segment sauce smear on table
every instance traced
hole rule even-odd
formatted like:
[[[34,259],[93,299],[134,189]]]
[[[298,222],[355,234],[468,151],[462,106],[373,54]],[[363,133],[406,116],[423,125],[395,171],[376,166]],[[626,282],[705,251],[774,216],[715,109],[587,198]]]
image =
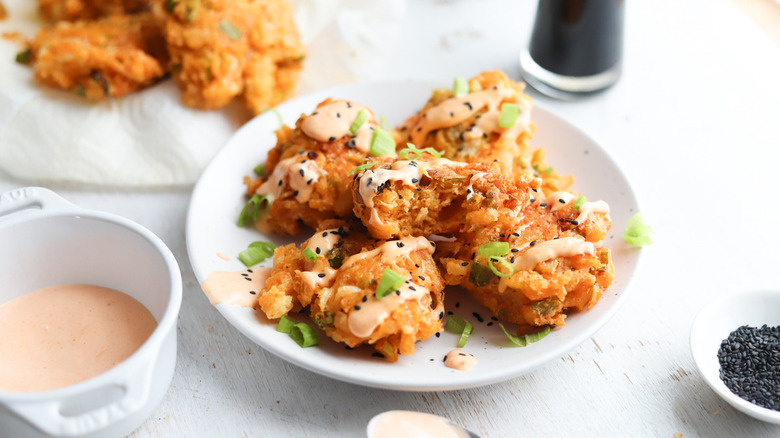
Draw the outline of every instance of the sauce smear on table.
[[[35,392],[55,389],[67,386],[89,379],[110,369],[130,356],[147,340],[157,325],[155,318],[140,302],[121,292],[103,287],[85,284],[54,285],[37,290],[0,305],[0,390],[20,392]]]
[[[435,415],[420,412],[404,411],[387,411],[377,416],[372,420],[370,429],[368,434],[370,438],[395,438],[399,437],[440,438],[468,438],[469,435],[464,431],[454,426],[445,419]]]

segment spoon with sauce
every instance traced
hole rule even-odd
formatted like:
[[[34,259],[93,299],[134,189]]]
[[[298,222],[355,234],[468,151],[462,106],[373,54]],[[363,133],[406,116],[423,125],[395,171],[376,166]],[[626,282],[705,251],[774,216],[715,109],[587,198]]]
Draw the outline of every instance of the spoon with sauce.
[[[426,413],[410,411],[393,410],[378,414],[369,421],[367,428],[367,438],[396,438],[400,436],[414,438],[480,438],[479,436],[451,422],[447,419],[436,415]]]

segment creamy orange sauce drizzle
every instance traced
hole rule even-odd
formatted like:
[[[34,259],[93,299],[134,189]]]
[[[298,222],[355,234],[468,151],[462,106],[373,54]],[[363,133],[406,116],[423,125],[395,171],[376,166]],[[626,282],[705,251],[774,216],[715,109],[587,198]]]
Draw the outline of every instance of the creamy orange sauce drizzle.
[[[301,128],[306,135],[320,142],[330,142],[349,134],[354,142],[355,148],[364,153],[369,151],[373,130],[376,125],[372,112],[363,106],[348,101],[338,100],[318,108],[301,122]],[[361,109],[368,111],[369,117],[352,136],[350,128]]]
[[[482,109],[487,109],[464,134],[464,139],[472,139],[480,137],[487,133],[499,132],[501,139],[515,139],[530,125],[531,102],[522,96],[517,103],[520,107],[520,114],[514,125],[507,128],[500,128],[499,123],[502,101],[513,98],[519,94],[516,90],[500,86],[496,86],[491,89],[475,92],[459,97],[452,97],[425,111],[412,131],[411,138],[414,144],[423,145],[427,135],[434,130],[451,127],[463,122]]]
[[[396,261],[404,257],[408,257],[411,252],[419,250],[423,250],[432,255],[435,250],[435,245],[424,237],[405,237],[399,240],[388,241],[373,250],[362,252],[351,256],[346,259],[342,265],[342,268],[348,267],[357,262],[365,259],[379,257],[382,264],[396,264]],[[402,246],[397,245],[400,242]]]
[[[406,411],[389,411],[375,417],[371,422],[371,426],[368,434],[368,438],[396,438],[403,437],[426,438],[467,438],[470,436],[466,432],[461,429],[455,427],[443,418],[430,414],[418,412]]]
[[[465,371],[471,369],[477,362],[476,358],[472,355],[464,352],[458,349],[454,349],[449,352],[445,355],[444,362],[445,366],[455,369]]]
[[[308,288],[313,289],[320,287],[329,286],[332,282],[336,273],[335,269],[327,267],[321,271],[307,271],[301,272],[301,279]]]
[[[430,308],[430,293],[428,289],[422,286],[411,283],[405,283],[398,290],[382,298],[377,298],[371,295],[366,302],[362,303],[348,314],[348,327],[351,333],[359,337],[369,337],[374,330],[395,310],[408,302],[414,302],[422,308]]]
[[[286,183],[294,190],[296,200],[300,202],[306,202],[310,199],[315,183],[323,176],[327,174],[314,160],[307,159],[304,153],[282,160],[277,164],[269,178],[257,189],[255,193],[268,198],[269,202],[272,202],[279,197]]]
[[[82,284],[52,286],[37,290],[22,296],[0,306],[0,391],[33,392],[50,390],[71,385],[101,374],[131,356],[148,338],[157,326],[157,322],[149,311],[137,300],[119,291],[98,286]]]
[[[584,223],[592,213],[598,213],[609,214],[610,210],[609,206],[606,202],[599,200],[600,201],[584,202],[579,209],[580,213],[576,219],[577,223],[580,224]],[[575,201],[578,197],[571,193],[564,191],[553,192],[545,201],[551,206],[551,211],[555,211],[563,207],[569,203]]]
[[[258,293],[264,288],[266,280],[270,277],[272,268],[262,267],[254,267],[241,271],[235,272],[217,271],[210,273],[202,285],[202,289],[212,305],[227,304],[245,307],[256,307],[257,303]]]
[[[341,238],[338,233],[339,229],[330,229],[324,230],[318,232],[309,239],[305,248],[311,249],[313,251],[319,256],[323,256],[336,246],[340,239]]]
[[[537,243],[519,256],[515,256],[515,261],[512,265],[515,271],[529,269],[542,262],[560,257],[567,257],[585,254],[592,254],[594,251],[594,244],[586,241],[578,237],[566,237]]]

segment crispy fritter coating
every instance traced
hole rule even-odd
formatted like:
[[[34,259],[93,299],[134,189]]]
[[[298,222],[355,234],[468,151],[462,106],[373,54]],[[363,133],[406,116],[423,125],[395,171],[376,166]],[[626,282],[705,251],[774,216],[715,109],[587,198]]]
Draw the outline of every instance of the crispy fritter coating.
[[[546,193],[566,189],[573,181],[572,176],[561,176],[546,162],[543,150],[532,151],[528,143],[535,130],[531,117],[533,103],[530,97],[523,93],[525,84],[512,81],[501,71],[486,71],[469,80],[470,93],[456,98],[450,89],[435,90],[426,105],[397,129],[395,133],[399,149],[411,141],[420,149],[430,147],[442,152],[444,158],[464,162],[489,164],[498,163],[500,173],[511,178],[518,179],[539,177],[543,179],[543,188]],[[519,116],[512,126],[500,127],[501,108],[505,104],[517,104],[520,110]]]
[[[75,92],[91,100],[97,100],[109,97],[119,97],[152,84],[165,74],[164,67],[167,57],[160,29],[150,12],[134,15],[113,16],[90,22],[60,22],[52,28],[43,28],[36,36],[31,46],[34,62],[35,78],[48,85]]]
[[[443,242],[437,256],[448,284],[463,286],[479,301],[503,320],[519,324],[523,330],[542,325],[562,325],[567,312],[587,310],[597,302],[614,276],[609,250],[599,246],[611,224],[608,206],[603,201],[587,202],[575,193],[560,191],[544,196],[540,179],[510,181],[483,164],[460,164],[424,156],[413,162],[386,157],[373,167],[358,174],[353,183],[354,211],[375,237],[386,238],[407,235],[445,234],[455,238],[453,242]],[[510,251],[491,261],[489,255],[480,255],[477,247],[490,242],[505,242]],[[491,263],[499,274],[490,269]]]
[[[426,153],[417,160],[400,160],[387,156],[378,161],[373,167],[356,174],[352,183],[354,202],[353,211],[369,230],[372,236],[382,239],[396,238],[400,236],[415,235],[449,234],[486,226],[496,221],[501,212],[515,214],[516,209],[530,198],[530,194],[516,188],[516,183],[501,176],[495,169],[483,164],[475,163],[469,164],[434,158]]]
[[[148,9],[150,0],[38,0],[39,10],[42,16],[49,22],[87,20],[93,20],[108,16],[120,15],[138,13]]]
[[[182,99],[185,105],[202,109],[215,109],[227,105],[234,97],[243,96],[246,105],[253,113],[258,114],[289,97],[293,93],[305,53],[295,26],[292,7],[287,0],[166,0],[163,7],[166,11],[165,34],[171,56],[171,72],[182,91]]]
[[[309,306],[311,318],[334,340],[353,347],[363,344],[371,345],[388,360],[395,361],[398,355],[412,354],[415,350],[414,344],[429,337],[442,329],[444,281],[432,256],[435,245],[422,237],[408,237],[395,241],[378,241],[368,238],[360,227],[337,221],[329,221],[324,224],[340,227],[318,231],[298,249],[294,244],[276,248],[273,271],[258,299],[260,307],[269,318],[279,318],[289,312]],[[383,297],[376,297],[378,283],[388,267],[407,280],[399,289]],[[307,248],[318,254],[315,261],[307,260],[303,252]]]
[[[371,131],[377,124],[370,110],[350,101],[328,99],[318,105],[311,115],[302,115],[297,121],[294,129],[284,126],[277,131],[277,145],[269,151],[265,167],[266,176],[247,182],[247,192],[249,196],[258,194],[269,197],[271,201],[269,212],[261,218],[258,226],[262,229],[269,227],[275,232],[283,234],[298,234],[301,230],[301,223],[318,230],[322,221],[336,217],[350,217],[352,210],[351,178],[348,174],[365,160]],[[356,115],[362,108],[369,113],[368,119],[354,137],[348,130]]]

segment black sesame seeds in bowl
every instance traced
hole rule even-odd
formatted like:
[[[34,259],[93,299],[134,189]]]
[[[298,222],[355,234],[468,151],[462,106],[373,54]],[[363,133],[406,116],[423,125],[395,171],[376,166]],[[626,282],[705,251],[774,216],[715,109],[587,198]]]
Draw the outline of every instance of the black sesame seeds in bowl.
[[[713,391],[739,411],[763,421],[780,424],[780,290],[766,290],[733,294],[706,305],[698,314],[691,329],[690,344],[693,358],[703,378]]]

